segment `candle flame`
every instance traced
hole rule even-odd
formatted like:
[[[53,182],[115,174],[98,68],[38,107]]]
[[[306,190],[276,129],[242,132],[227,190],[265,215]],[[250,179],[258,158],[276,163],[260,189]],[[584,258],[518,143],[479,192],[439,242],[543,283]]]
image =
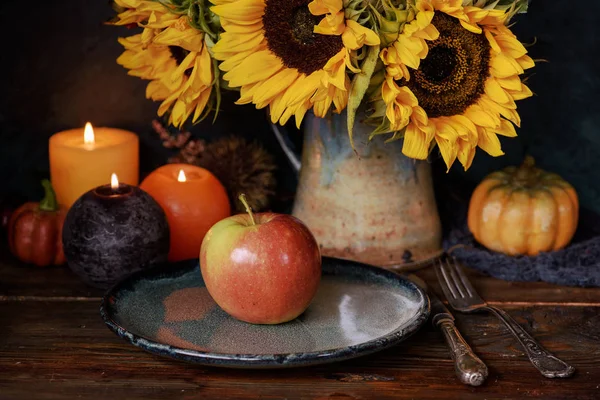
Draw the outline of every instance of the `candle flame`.
[[[114,172],[111,176],[111,188],[114,189],[118,189],[119,187],[119,181],[117,176]]]
[[[183,170],[184,169],[180,169],[177,180],[179,181],[177,182],[186,182],[187,180],[186,176]]]
[[[95,137],[93,128],[90,122],[87,122],[84,129],[84,143],[87,144],[91,144],[95,143]]]

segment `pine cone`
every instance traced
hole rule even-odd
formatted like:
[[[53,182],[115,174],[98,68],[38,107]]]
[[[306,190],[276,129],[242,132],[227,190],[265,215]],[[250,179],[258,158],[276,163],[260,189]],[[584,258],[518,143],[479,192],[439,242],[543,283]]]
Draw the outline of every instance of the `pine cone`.
[[[260,145],[255,142],[249,142],[245,139],[238,136],[230,136],[215,141],[206,145],[203,151],[198,154],[195,164],[212,172],[221,182],[225,186],[234,210],[241,213],[245,211],[245,207],[237,200],[240,194],[245,194],[249,205],[255,211],[263,211],[269,208],[271,198],[275,194],[276,182],[274,174],[276,167],[273,157]]]
[[[275,193],[276,183],[274,173],[276,165],[272,156],[259,144],[255,142],[251,143],[239,136],[229,136],[207,144],[204,140],[191,139],[191,133],[178,131],[172,132],[156,119],[153,123],[153,128],[159,136],[164,147],[170,149],[179,149],[179,153],[167,160],[171,163],[186,163],[196,165],[206,169],[213,173],[224,186],[228,194],[233,210],[241,213],[245,212],[245,208],[238,200],[239,195],[245,193],[248,204],[256,212],[267,210]]]

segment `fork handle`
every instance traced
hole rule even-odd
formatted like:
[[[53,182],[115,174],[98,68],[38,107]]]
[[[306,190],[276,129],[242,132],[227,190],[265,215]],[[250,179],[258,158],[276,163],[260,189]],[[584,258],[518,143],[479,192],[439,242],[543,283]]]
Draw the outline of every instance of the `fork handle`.
[[[499,318],[519,341],[523,347],[532,364],[547,378],[564,378],[569,377],[575,372],[574,368],[558,358],[548,351],[521,327],[508,313],[503,310],[493,306],[487,306],[486,308]]]
[[[444,336],[450,348],[452,358],[455,364],[455,372],[462,383],[473,386],[480,386],[486,379],[488,375],[488,369],[481,359],[479,359],[457,329],[454,323],[450,318],[439,321],[438,325]]]

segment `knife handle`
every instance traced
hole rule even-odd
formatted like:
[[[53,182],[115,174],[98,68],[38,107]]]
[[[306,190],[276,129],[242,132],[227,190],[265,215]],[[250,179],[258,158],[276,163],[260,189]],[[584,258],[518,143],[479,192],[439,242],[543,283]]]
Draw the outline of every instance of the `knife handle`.
[[[455,370],[458,377],[462,383],[473,386],[480,386],[486,379],[488,375],[488,371],[487,367],[483,362],[473,351],[464,339],[457,329],[453,321],[449,319],[445,319],[437,322],[450,348],[452,358],[455,363]]]

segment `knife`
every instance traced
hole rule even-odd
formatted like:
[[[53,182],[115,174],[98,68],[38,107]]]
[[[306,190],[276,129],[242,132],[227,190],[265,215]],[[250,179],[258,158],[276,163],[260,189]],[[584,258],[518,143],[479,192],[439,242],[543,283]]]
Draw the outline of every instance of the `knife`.
[[[454,317],[432,290],[428,292],[431,302],[431,318],[433,325],[437,327],[441,330],[450,349],[451,355],[454,361],[456,374],[462,383],[473,386],[479,386],[485,381],[488,375],[488,371],[487,367],[483,362],[473,351],[457,329],[454,322]]]

